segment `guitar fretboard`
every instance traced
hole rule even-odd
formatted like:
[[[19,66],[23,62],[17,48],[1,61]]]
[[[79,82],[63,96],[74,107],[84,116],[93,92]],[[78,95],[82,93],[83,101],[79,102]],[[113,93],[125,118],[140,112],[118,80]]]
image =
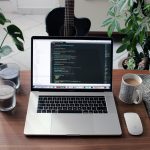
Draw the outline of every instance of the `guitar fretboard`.
[[[74,26],[74,0],[66,0],[65,7],[65,25],[67,26],[71,26],[69,25]]]

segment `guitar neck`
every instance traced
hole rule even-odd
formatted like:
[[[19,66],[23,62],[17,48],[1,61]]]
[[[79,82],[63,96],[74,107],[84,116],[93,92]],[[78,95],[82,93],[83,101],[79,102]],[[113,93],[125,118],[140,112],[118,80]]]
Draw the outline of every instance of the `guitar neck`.
[[[65,23],[66,25],[70,25],[74,26],[74,0],[66,0],[65,3]]]

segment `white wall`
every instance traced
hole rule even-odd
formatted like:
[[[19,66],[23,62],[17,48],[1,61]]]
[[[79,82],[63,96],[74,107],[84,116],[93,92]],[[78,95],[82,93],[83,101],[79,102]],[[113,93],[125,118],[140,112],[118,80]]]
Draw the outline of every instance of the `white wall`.
[[[5,12],[15,12],[13,11],[17,12],[29,14],[41,14],[46,13],[53,9],[53,8],[58,7],[60,6],[59,1],[60,0],[9,0],[5,1],[0,1],[0,8]]]
[[[46,13],[53,9],[53,8],[61,6],[59,4],[59,0],[17,0],[17,6],[18,10],[20,13],[33,14],[39,14]]]
[[[3,11],[4,12],[10,12],[18,10],[17,9],[17,5],[16,0],[9,0],[5,1],[0,1],[0,7]]]
[[[103,27],[101,27],[103,21],[106,19],[107,15],[107,11],[110,5],[109,0],[82,0],[78,1],[80,0],[75,0],[75,13],[76,17],[86,17],[90,19],[92,24],[91,25],[91,31],[102,31],[107,30]]]
[[[18,8],[52,8],[60,6],[59,5],[59,1],[57,0],[17,0],[18,4]]]

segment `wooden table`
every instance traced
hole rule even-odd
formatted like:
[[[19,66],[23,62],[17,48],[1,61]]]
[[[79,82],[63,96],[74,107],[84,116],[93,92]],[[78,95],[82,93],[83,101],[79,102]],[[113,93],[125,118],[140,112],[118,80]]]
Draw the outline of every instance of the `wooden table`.
[[[21,71],[21,86],[20,90],[17,95],[17,105],[14,111],[10,113],[0,113],[0,150],[150,150],[150,121],[146,111],[143,103],[136,105],[128,105],[122,102],[118,99],[118,95],[119,91],[121,78],[123,74],[128,72],[141,73],[150,73],[147,71],[133,71],[117,70],[113,70],[113,90],[117,107],[120,120],[123,133],[124,134],[120,137],[64,137],[26,137],[23,133],[26,114],[27,108],[30,89],[30,71]],[[144,131],[143,135],[139,136],[131,136],[128,132],[125,123],[123,115],[124,112],[137,112],[140,116],[144,127]]]

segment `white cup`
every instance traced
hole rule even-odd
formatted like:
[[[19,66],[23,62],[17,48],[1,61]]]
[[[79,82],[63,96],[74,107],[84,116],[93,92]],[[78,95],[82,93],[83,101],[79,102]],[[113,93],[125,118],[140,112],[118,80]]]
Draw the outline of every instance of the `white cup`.
[[[142,91],[137,88],[142,84],[142,80],[141,77],[135,74],[126,74],[124,75],[123,75],[121,84],[119,96],[120,100],[128,104],[139,104],[142,100]]]

